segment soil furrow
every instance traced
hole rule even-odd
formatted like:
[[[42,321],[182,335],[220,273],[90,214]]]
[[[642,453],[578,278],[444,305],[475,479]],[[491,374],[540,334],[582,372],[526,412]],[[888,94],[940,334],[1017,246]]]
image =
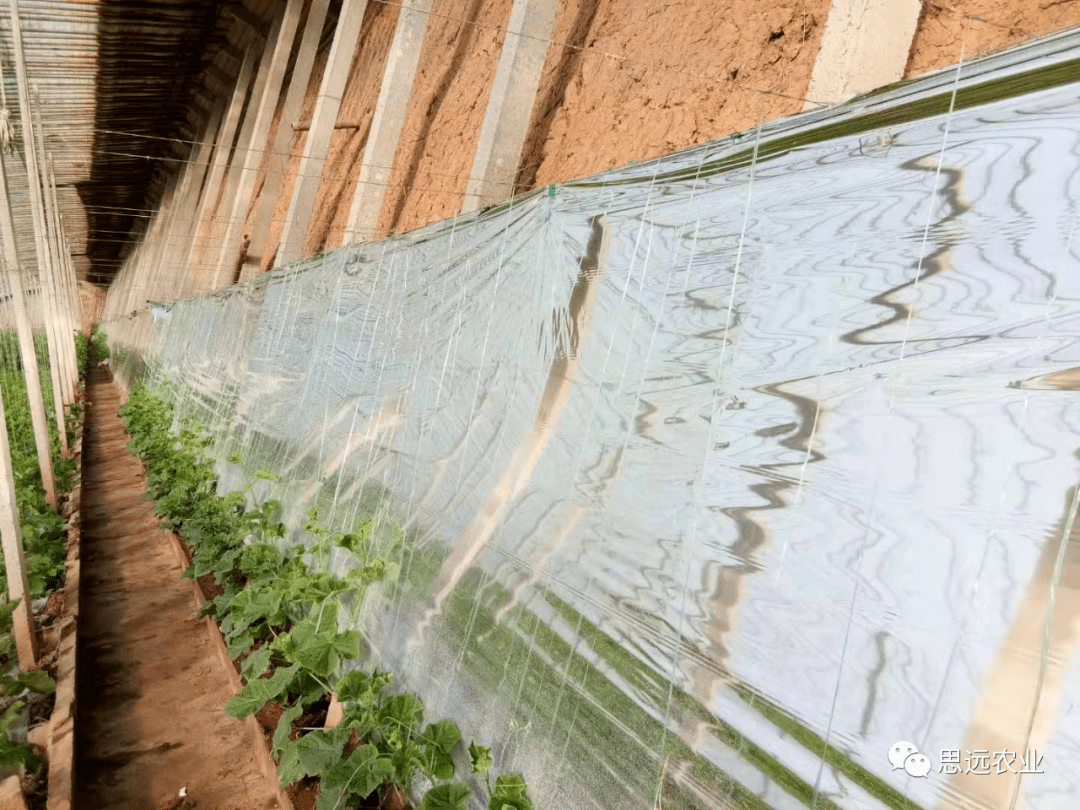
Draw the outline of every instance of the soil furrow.
[[[145,493],[146,480],[142,464],[126,449],[128,438],[117,415],[121,395],[107,370],[94,368],[89,375],[87,416],[84,443],[82,571],[76,743],[76,807],[100,810],[156,810],[176,805],[217,810],[261,810],[278,807],[275,793],[258,768],[251,738],[242,723],[222,713],[233,689],[203,621],[198,617],[190,585],[180,578],[181,567]],[[191,800],[176,802],[183,787]]]

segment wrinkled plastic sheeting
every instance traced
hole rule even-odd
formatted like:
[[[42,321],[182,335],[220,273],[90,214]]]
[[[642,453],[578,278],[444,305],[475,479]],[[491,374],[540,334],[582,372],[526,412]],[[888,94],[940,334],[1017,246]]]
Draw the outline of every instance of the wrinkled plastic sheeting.
[[[216,436],[224,489],[246,485],[259,467],[282,476],[269,490],[288,503],[294,543],[312,504],[338,527],[374,518],[373,543],[401,572],[369,594],[360,616],[375,661],[425,700],[430,718],[453,717],[468,736],[495,744],[497,770],[521,770],[538,805],[550,808],[905,807],[1074,808],[1080,740],[1080,578],[1076,517],[1080,418],[1080,279],[1076,233],[1080,151],[1075,33],[927,77],[836,109],[786,119],[737,137],[550,189],[395,239],[337,250],[226,292],[157,309],[137,341],[125,323],[109,324],[125,375],[138,367]],[[906,740],[931,760],[925,779],[890,764],[889,748]],[[958,770],[979,769],[981,748],[991,775],[951,774],[950,750],[959,750]],[[357,562],[344,551],[327,563],[339,571]]]

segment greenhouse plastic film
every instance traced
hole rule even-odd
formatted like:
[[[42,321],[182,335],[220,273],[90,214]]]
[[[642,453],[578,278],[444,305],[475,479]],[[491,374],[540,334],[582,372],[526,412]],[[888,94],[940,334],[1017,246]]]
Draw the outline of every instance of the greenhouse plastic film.
[[[107,326],[123,382],[152,381],[214,436],[223,490],[240,487],[260,468],[281,477],[264,485],[286,504],[292,542],[301,542],[308,508],[344,528],[370,516],[399,575],[369,592],[359,619],[376,663],[475,738],[494,742],[497,768],[522,772],[539,807],[1074,808],[1080,745],[1078,454],[1080,447],[1080,278],[1076,232],[1080,158],[1078,36],[1062,35],[832,109],[777,122],[732,138],[517,198],[499,207],[382,242],[346,247],[210,297],[179,301]],[[930,762],[925,776],[894,761],[894,744],[908,743]],[[989,774],[970,763],[985,748]]]

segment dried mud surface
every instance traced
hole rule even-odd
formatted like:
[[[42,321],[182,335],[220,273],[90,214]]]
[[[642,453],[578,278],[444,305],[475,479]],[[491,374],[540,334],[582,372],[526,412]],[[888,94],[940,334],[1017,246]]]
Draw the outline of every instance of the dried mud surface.
[[[181,567],[149,502],[144,499],[145,476],[141,463],[126,450],[127,435],[116,413],[121,397],[107,370],[92,368],[89,381],[89,404],[84,440],[82,569],[78,695],[75,807],[99,810],[152,810],[173,803],[185,787],[195,807],[222,810],[267,810],[278,807],[277,797],[257,766],[252,741],[240,722],[225,715],[222,709],[233,691],[203,621],[198,617],[190,584],[180,579]]]
[[[927,1],[924,6],[913,41],[905,76],[912,77],[927,71],[957,63],[960,58],[962,45],[965,61],[1024,42],[1030,39],[1080,24],[1080,0],[950,0],[946,4]]]
[[[800,111],[830,0],[796,0],[775,8],[752,0],[698,0],[660,5],[646,0],[569,0],[560,4],[518,172],[518,190],[570,179],[655,156],[753,127],[758,121]],[[454,0],[437,5],[438,14],[431,19],[380,225],[380,234],[403,232],[454,215],[460,208],[511,4],[506,1]]]
[[[577,178],[753,128],[763,116],[765,121],[801,110],[830,4],[829,0],[798,0],[777,4],[745,0],[688,0],[676,3],[656,3],[651,0],[572,0],[561,5],[554,32],[549,50],[518,174],[521,189]]]
[[[801,111],[831,0],[784,0],[776,4],[747,0],[680,0],[661,4],[647,0],[564,0],[560,4],[517,174],[518,192],[554,182],[562,182],[752,129],[758,123]],[[407,115],[379,223],[377,237],[400,233],[455,215],[460,208],[512,0],[439,0],[430,18]],[[369,3],[305,245],[308,254],[340,245],[398,14],[397,3]],[[1080,0],[956,0],[944,5],[927,0],[907,63],[908,77],[956,62],[963,42],[965,59],[1080,23]],[[269,268],[287,209],[305,133],[295,132],[288,155],[269,158],[288,161],[283,191],[278,200],[261,268]],[[310,121],[332,37],[333,19],[328,20],[299,122]],[[291,126],[293,122],[280,122],[280,110],[272,126]]]

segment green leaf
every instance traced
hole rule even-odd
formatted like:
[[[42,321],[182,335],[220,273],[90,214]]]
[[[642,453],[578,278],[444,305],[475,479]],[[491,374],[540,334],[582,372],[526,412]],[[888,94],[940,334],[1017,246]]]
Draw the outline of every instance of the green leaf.
[[[466,810],[466,801],[471,792],[468,786],[462,783],[452,782],[435,786],[425,793],[420,806],[420,810]]]
[[[49,676],[47,672],[40,670],[35,671],[18,673],[15,677],[17,683],[33,692],[45,694],[50,694],[56,690],[56,682]]]
[[[420,761],[420,766],[424,773],[437,780],[447,780],[453,778],[455,771],[455,765],[452,757],[432,746],[426,745],[423,750],[423,755]]]
[[[449,754],[452,750],[461,740],[461,733],[459,727],[452,721],[447,719],[435,724],[429,724],[425,730],[423,736],[426,743],[436,746],[440,750]]]
[[[248,652],[253,644],[254,639],[250,629],[241,632],[232,634],[228,641],[227,652],[230,659],[235,659]]]
[[[270,679],[258,678],[249,682],[239,694],[230,699],[225,708],[225,712],[230,716],[241,719],[257,712],[271,700],[275,699],[284,692],[299,668],[295,666],[278,668]]]
[[[241,672],[246,679],[251,680],[260,677],[268,669],[271,659],[272,651],[269,645],[264,645],[263,647],[247,656],[241,666]]]
[[[336,634],[331,638],[331,642],[340,658],[347,660],[353,660],[359,658],[361,654],[362,637],[359,631],[355,630],[352,630]]]
[[[395,769],[394,781],[401,785],[407,785],[411,783],[413,771],[422,765],[422,752],[419,746],[412,742],[406,742],[391,750],[391,760]]]
[[[345,759],[335,764],[322,774],[319,800],[316,805],[316,810],[332,810],[343,807],[351,795],[360,800],[364,799],[394,775],[393,765],[387,757],[379,756],[377,748],[373,745],[362,745],[356,749]]]
[[[300,717],[304,709],[302,705],[298,704],[287,709],[280,718],[273,737],[272,754],[275,758],[280,758],[290,741],[289,736],[292,731],[292,725],[295,720]]]
[[[424,746],[424,754],[421,764],[422,769],[433,778],[445,780],[454,777],[455,767],[452,756],[452,750],[457,746],[461,739],[460,731],[457,725],[448,719],[435,724],[428,725],[423,734]]]
[[[474,740],[469,746],[469,752],[472,765],[472,773],[479,774],[483,774],[490,770],[493,764],[490,748],[477,745]]]
[[[0,739],[0,766],[12,767],[11,766],[23,765],[30,771],[36,773],[42,764],[42,760],[34,754],[29,744],[20,744],[12,742],[5,736]]]
[[[318,775],[340,760],[346,743],[351,733],[350,729],[338,726],[336,729],[315,731],[285,745],[279,767],[279,775],[282,786],[294,783],[304,777]]]
[[[378,699],[382,691],[390,682],[392,676],[387,673],[380,673],[377,669],[370,673],[355,670],[348,673],[338,681],[335,690],[341,702],[358,702],[361,706],[372,707]]]
[[[240,569],[243,574],[254,579],[260,576],[268,574],[272,575],[279,571],[284,561],[283,556],[279,549],[268,543],[254,543],[243,550],[240,562]]]
[[[238,628],[242,629],[261,619],[267,619],[276,624],[283,619],[282,612],[282,606],[283,594],[270,587],[257,587],[253,585],[240,591],[229,603],[228,609]]]
[[[313,609],[312,616],[295,626],[286,637],[279,637],[275,644],[285,657],[323,678],[328,678],[337,670],[341,658],[353,659],[359,657],[362,639],[358,631],[337,632],[337,605],[331,601]]]
[[[424,705],[419,698],[411,694],[404,694],[390,697],[384,703],[379,713],[380,724],[384,729],[384,735],[388,743],[393,747],[409,739],[423,718]]]
[[[488,810],[533,810],[533,806],[526,794],[526,785],[520,774],[507,774],[498,777],[489,802]]]

